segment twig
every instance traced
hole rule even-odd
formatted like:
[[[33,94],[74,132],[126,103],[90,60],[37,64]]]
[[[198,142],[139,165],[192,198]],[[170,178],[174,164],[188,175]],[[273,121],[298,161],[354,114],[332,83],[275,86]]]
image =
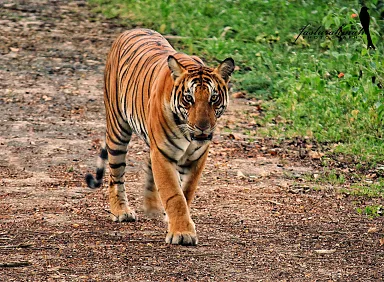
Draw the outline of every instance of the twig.
[[[208,256],[219,257],[223,255],[220,253],[199,253],[197,254],[184,254],[179,256],[188,257],[204,257]]]
[[[190,37],[179,36],[169,35],[165,35],[164,38],[172,40],[172,39],[177,40],[191,39],[190,38]]]
[[[15,261],[11,262],[8,262],[0,263],[0,267],[19,267],[28,266],[32,264],[30,261]]]
[[[191,39],[191,37],[178,36],[170,35],[166,35],[163,37],[169,40],[180,40]],[[199,40],[217,40],[214,38],[199,38]]]
[[[285,205],[276,201],[270,200],[265,200],[268,202],[278,205]]]
[[[22,244],[14,245],[8,245],[0,246],[0,249],[4,249],[19,248],[27,248],[33,246],[33,244],[29,243],[20,243]]]
[[[157,243],[162,242],[165,240],[161,239],[146,240],[136,239],[130,239],[132,240],[127,240],[127,242],[132,243]]]
[[[322,233],[329,233],[344,234],[350,233],[352,232],[347,232],[335,230],[329,230],[321,231],[321,230],[317,232]]]

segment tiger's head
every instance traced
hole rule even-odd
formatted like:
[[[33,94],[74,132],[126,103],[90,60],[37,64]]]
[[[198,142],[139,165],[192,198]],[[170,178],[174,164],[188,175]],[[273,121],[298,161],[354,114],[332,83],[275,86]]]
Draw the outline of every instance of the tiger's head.
[[[228,83],[235,66],[233,58],[228,58],[221,62],[217,68],[210,68],[202,65],[185,68],[174,56],[168,56],[168,63],[174,83],[170,103],[170,107],[176,119],[178,119],[180,127],[184,126],[184,133],[188,133],[192,140],[204,141],[211,140],[215,129],[217,120],[224,112],[229,102],[228,87]]]

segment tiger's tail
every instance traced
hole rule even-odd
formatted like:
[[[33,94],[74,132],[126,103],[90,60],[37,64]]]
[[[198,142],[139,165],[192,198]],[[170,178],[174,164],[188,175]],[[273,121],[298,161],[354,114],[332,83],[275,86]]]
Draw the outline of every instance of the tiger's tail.
[[[103,181],[103,177],[105,172],[106,166],[106,162],[108,159],[108,154],[105,145],[100,149],[100,154],[97,160],[96,177],[96,178],[91,174],[90,173],[86,174],[85,179],[87,184],[89,188],[95,189],[98,188],[102,185]]]

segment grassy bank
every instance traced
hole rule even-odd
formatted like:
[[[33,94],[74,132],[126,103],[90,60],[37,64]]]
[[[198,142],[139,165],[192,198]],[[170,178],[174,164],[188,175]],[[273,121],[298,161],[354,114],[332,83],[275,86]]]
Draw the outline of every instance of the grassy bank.
[[[306,136],[320,142],[336,144],[332,150],[336,153],[355,155],[358,161],[372,167],[384,161],[384,145],[382,140],[384,133],[384,88],[380,89],[379,83],[384,84],[383,48],[379,33],[383,22],[378,21],[378,11],[370,4],[372,38],[378,49],[368,52],[366,48],[366,36],[360,34],[353,38],[344,38],[340,39],[335,36],[320,36],[316,39],[307,37],[295,39],[303,26],[310,24],[307,31],[316,29],[319,25],[335,32],[342,24],[344,31],[357,31],[361,29],[359,19],[356,15],[360,9],[357,1],[335,1],[328,3],[321,1],[251,1],[219,1],[207,0],[177,1],[167,0],[155,1],[91,0],[94,10],[101,12],[108,18],[118,17],[124,21],[155,29],[161,33],[181,36],[176,47],[190,54],[197,54],[211,63],[229,56],[234,58],[239,68],[234,77],[235,88],[264,101],[266,116],[257,121],[264,125],[257,133],[284,138],[290,138],[296,136]]]

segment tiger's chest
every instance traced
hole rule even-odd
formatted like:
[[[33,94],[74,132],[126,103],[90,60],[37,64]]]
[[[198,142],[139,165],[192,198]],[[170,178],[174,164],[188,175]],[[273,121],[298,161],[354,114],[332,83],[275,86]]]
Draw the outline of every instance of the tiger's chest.
[[[194,140],[189,143],[189,144],[182,157],[179,159],[178,164],[184,164],[197,161],[205,152],[208,148],[210,143],[209,141],[202,142]]]

